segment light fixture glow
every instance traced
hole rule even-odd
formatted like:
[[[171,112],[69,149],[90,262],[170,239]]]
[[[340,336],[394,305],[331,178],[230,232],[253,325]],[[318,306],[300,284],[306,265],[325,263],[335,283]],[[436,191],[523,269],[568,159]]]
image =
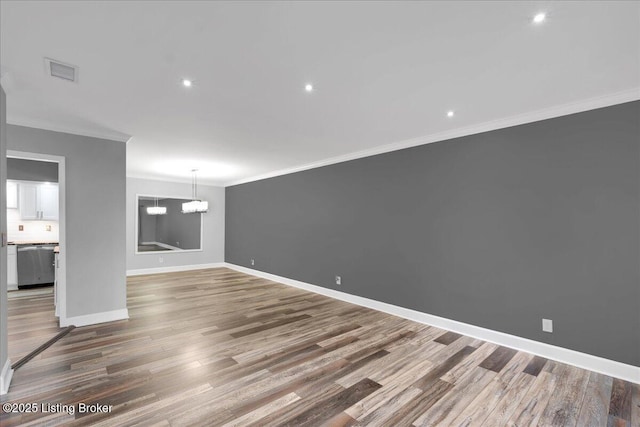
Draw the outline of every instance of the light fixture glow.
[[[312,92],[313,90],[313,85],[311,84],[306,84],[305,86],[305,90],[308,92]]]
[[[149,215],[164,215],[168,212],[166,207],[156,206],[150,206],[146,208],[148,216]]]
[[[537,13],[533,18],[533,23],[539,24],[540,23],[544,22],[546,18],[546,14],[544,13]]]
[[[194,200],[193,201],[182,203],[182,213],[206,213],[208,210],[208,201]]]
[[[193,169],[192,172],[193,175],[192,180],[192,199],[190,202],[186,202],[182,204],[182,214],[197,213],[204,213],[208,212],[208,203],[209,202],[197,199],[197,169]]]
[[[183,79],[182,82],[183,86],[187,87],[191,87],[193,83],[192,82],[191,80],[187,79]]]
[[[153,172],[182,179],[188,179],[192,178],[192,169],[198,169],[198,179],[219,180],[229,179],[238,175],[242,171],[239,167],[233,164],[206,160],[202,158],[192,157],[186,157],[184,158],[163,158],[155,162],[151,163],[150,168]]]
[[[158,205],[158,199],[156,196],[154,199],[154,205],[152,206],[148,206],[146,209],[147,214],[150,215],[164,215],[168,212],[166,207],[162,207]]]
[[[454,111],[451,110],[447,112],[447,117],[452,118],[454,115]]]

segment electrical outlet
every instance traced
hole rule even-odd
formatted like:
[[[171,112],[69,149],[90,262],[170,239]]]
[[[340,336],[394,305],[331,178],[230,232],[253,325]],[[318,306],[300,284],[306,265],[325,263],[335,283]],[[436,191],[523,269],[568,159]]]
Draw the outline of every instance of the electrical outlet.
[[[51,231],[52,229],[51,225],[46,225],[46,231]]]
[[[253,259],[251,259],[250,262],[253,267],[255,264],[255,260]]]
[[[341,285],[341,276],[335,276],[335,281],[336,285]]]
[[[24,227],[23,225],[19,225],[19,227],[18,225],[19,231],[24,231]]]
[[[159,263],[163,263],[164,261],[164,259],[161,255],[159,258]]]
[[[550,319],[542,319],[542,329],[544,332],[553,333],[553,321]]]

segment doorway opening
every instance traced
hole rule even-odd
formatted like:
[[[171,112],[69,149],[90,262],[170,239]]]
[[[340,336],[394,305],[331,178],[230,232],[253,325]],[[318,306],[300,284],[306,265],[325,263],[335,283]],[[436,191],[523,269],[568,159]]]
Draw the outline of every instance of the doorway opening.
[[[65,158],[61,156],[7,150],[7,186],[8,282],[8,343],[9,357],[13,362],[20,361],[53,335],[59,334],[61,326],[66,326],[66,257]]]

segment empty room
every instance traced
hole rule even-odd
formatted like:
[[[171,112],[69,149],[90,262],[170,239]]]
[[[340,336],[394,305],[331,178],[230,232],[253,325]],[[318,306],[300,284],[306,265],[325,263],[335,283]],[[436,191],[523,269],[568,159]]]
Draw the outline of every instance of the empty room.
[[[0,0],[0,424],[4,426],[513,426],[640,427],[640,1],[32,1]]]

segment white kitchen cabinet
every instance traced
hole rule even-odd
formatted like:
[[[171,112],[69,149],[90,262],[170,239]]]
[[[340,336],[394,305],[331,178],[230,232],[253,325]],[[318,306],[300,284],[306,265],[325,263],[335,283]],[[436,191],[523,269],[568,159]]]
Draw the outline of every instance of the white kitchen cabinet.
[[[21,219],[26,220],[58,220],[58,185],[49,183],[48,184],[32,183],[20,183],[19,188],[19,207]]]
[[[33,183],[20,183],[19,188],[19,208],[21,219],[26,220],[34,220],[39,219],[38,200],[37,193],[38,184]]]
[[[13,181],[6,181],[7,201],[7,208],[18,208],[18,183]]]
[[[9,245],[7,248],[7,286],[8,290],[18,290],[17,265],[17,245]]]
[[[41,220],[58,220],[58,184],[42,184],[38,186],[39,194],[39,204]]]

